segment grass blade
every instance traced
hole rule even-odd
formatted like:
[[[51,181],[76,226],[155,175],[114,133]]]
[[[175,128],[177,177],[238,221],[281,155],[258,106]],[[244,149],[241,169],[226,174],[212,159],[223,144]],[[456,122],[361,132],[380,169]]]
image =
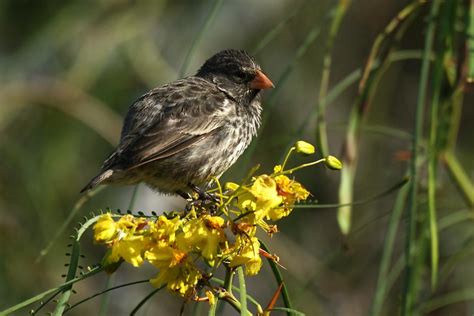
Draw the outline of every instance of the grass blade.
[[[406,246],[405,250],[406,254],[406,266],[405,287],[403,293],[402,316],[411,315],[413,310],[417,295],[417,275],[415,272],[415,267],[417,260],[417,233],[416,228],[417,224],[418,192],[418,187],[420,175],[418,171],[419,153],[419,144],[421,143],[424,118],[424,109],[429,79],[430,62],[429,58],[431,54],[434,40],[436,23],[434,18],[437,17],[441,1],[435,0],[431,5],[427,31],[425,39],[424,49],[420,79],[420,83],[416,108],[414,132],[412,144],[412,154],[410,164],[410,177],[411,181],[409,191],[408,220]]]
[[[380,315],[387,289],[387,279],[388,271],[396,239],[396,236],[399,224],[405,205],[408,191],[408,187],[404,186],[399,192],[396,199],[392,214],[391,215],[385,239],[382,258],[380,264],[375,294],[369,315],[373,316]]]
[[[395,37],[399,38],[407,28],[402,27],[401,22],[406,21],[416,13],[419,6],[424,1],[414,1],[399,12],[396,17],[392,19],[375,41],[363,72],[362,78],[359,84],[359,95],[351,111],[349,121],[346,137],[343,147],[343,157],[344,169],[341,175],[341,183],[339,187],[339,200],[341,204],[348,204],[352,202],[355,177],[358,161],[359,131],[361,123],[367,113],[374,89],[382,74],[389,64],[390,49],[383,57],[380,57],[382,65],[375,70],[371,70],[373,65],[376,61],[376,57],[380,54],[382,44],[395,32]],[[350,229],[352,208],[349,205],[338,209],[338,222],[342,233],[347,235]]]
[[[464,289],[451,292],[437,297],[421,305],[418,310],[422,314],[427,314],[443,307],[453,304],[466,301],[470,301],[474,300],[474,288],[467,288],[469,289]]]
[[[474,186],[470,179],[466,173],[463,169],[460,163],[454,154],[449,150],[444,153],[442,158],[445,165],[450,175],[467,203],[468,207],[472,208],[474,205]]]
[[[351,2],[350,0],[340,0],[336,8],[335,9],[329,32],[328,38],[326,44],[325,53],[323,61],[323,68],[320,85],[318,100],[318,109],[317,132],[317,145],[320,150],[323,157],[329,156],[329,150],[327,136],[327,131],[325,117],[325,101],[327,96],[332,58],[331,53],[334,41],[336,37],[343,19],[349,6],[350,6]]]
[[[63,314],[65,314],[71,310],[72,309],[96,297],[108,292],[121,288],[133,285],[147,283],[150,281],[147,279],[145,280],[136,281],[118,285],[113,287],[107,288],[104,290],[87,297],[75,303],[65,310]]]
[[[474,0],[470,0],[469,3],[469,24],[467,34],[467,39],[468,65],[467,82],[471,83],[474,82]]]
[[[66,282],[60,286],[50,289],[20,303],[6,309],[7,310],[0,311],[0,315],[8,315],[25,307],[36,302],[41,300],[45,297],[57,291],[61,291],[65,289],[71,285],[82,280],[92,276],[103,270],[103,267],[95,267],[86,273],[78,277]]]

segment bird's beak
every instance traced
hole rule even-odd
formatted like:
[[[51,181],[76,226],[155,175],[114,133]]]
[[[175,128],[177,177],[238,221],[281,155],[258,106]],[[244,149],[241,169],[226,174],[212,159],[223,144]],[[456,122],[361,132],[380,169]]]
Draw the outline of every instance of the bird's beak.
[[[250,88],[255,89],[261,90],[262,89],[267,89],[272,88],[275,86],[272,82],[262,71],[258,70],[257,69],[255,78],[250,82]]]

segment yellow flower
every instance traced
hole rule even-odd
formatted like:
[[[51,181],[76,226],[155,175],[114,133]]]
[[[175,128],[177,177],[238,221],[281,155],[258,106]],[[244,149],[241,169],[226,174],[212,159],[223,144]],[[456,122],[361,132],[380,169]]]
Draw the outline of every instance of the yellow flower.
[[[255,213],[247,215],[244,221],[254,220],[249,222],[262,226],[261,220],[264,218],[275,221],[285,216],[289,215],[292,209],[288,207],[296,202],[307,199],[309,193],[300,183],[290,179],[284,175],[278,175],[273,178],[266,175],[262,175],[257,178],[251,188],[248,189],[248,193],[239,197],[239,206],[242,211],[255,211]],[[284,207],[279,207],[283,204]]]
[[[277,165],[275,166],[274,167],[274,172],[275,174],[280,173],[283,169],[281,165]]]
[[[148,222],[143,218],[136,218],[131,215],[125,215],[115,222],[110,213],[102,215],[94,226],[94,238],[96,242],[106,243],[111,249],[111,250],[105,261],[110,264],[117,262],[122,259],[136,267],[140,266],[143,262],[143,253],[149,245],[150,241],[145,235],[147,232]]]
[[[153,286],[158,287],[167,284],[168,289],[175,292],[183,297],[187,297],[191,295],[195,292],[195,288],[197,284],[202,277],[202,275],[196,267],[188,262],[169,268],[161,269],[156,277],[150,280]]]
[[[295,144],[295,146],[296,152],[305,154],[310,155],[308,154],[313,154],[315,151],[315,147],[311,144],[307,142],[303,141],[297,141]]]
[[[187,256],[186,252],[177,248],[171,246],[165,242],[159,242],[153,247],[145,252],[145,258],[152,264],[158,268],[162,269],[175,267],[181,263],[185,260]]]
[[[112,247],[110,255],[107,261],[111,263],[118,262],[121,258],[135,267],[139,266],[144,262],[143,255],[144,251],[148,246],[148,241],[142,236],[134,236],[130,237],[126,237],[125,239],[115,241]]]
[[[148,223],[146,219],[142,218],[136,218],[132,215],[128,214],[123,216],[115,223],[115,227],[117,234],[115,238],[117,240],[122,240],[130,238],[132,236],[138,235],[142,235],[147,231],[144,229],[148,227]]]
[[[250,211],[254,211],[254,220],[253,222],[258,224],[266,215],[269,210],[278,206],[282,203],[283,199],[277,192],[277,185],[274,179],[267,175],[262,175],[257,177],[251,187],[247,188],[247,192],[239,197],[239,202],[238,206],[243,212]],[[252,218],[249,215],[248,218]]]
[[[206,290],[205,293],[208,299],[210,305],[214,305],[216,302],[215,297],[212,291],[208,290]]]
[[[294,180],[289,179],[286,175],[282,175],[275,177],[277,185],[278,194],[283,197],[285,203],[289,205],[293,204],[296,202],[307,199],[310,193],[298,182]]]
[[[234,252],[231,256],[231,260],[229,264],[230,267],[234,267],[242,265],[245,265],[245,271],[247,275],[256,275],[259,271],[262,265],[262,261],[259,254],[260,244],[256,237],[248,237],[244,235],[238,235],[234,247]]]
[[[117,232],[117,226],[110,213],[106,213],[99,217],[99,218],[93,229],[94,231],[94,240],[99,243],[105,243],[113,239]]]
[[[204,216],[188,221],[183,227],[183,233],[182,238],[179,243],[184,245],[192,251],[198,251],[208,262],[213,267],[219,251],[219,244],[225,241],[225,235],[223,229],[225,222],[223,218],[216,216],[204,215]]]
[[[269,210],[266,216],[266,219],[274,221],[276,221],[280,219],[289,215],[293,209],[288,207],[278,207],[280,208],[276,208]]]
[[[175,234],[181,225],[181,221],[179,215],[170,220],[165,216],[161,215],[151,226],[151,230],[153,237],[157,240],[166,240],[170,242],[175,242]]]
[[[245,266],[245,273],[250,276],[257,275],[260,270],[262,266],[262,261],[260,257],[260,256],[256,257],[255,257],[248,261]]]

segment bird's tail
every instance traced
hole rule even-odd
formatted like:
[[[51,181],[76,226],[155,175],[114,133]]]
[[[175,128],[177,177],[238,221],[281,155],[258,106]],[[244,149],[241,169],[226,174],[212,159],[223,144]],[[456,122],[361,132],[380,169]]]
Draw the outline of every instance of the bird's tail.
[[[113,171],[112,169],[108,169],[102,172],[91,180],[80,192],[81,193],[88,191],[92,189],[103,182],[105,180],[111,177],[113,173]]]

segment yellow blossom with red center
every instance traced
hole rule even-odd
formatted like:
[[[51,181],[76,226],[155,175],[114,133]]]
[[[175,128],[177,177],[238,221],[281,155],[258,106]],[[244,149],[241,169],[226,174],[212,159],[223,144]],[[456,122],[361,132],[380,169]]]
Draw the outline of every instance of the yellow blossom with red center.
[[[274,178],[277,185],[277,189],[278,195],[282,197],[283,203],[283,207],[273,208],[268,211],[266,215],[266,218],[273,221],[277,221],[283,217],[288,216],[291,212],[294,204],[303,200],[306,200],[310,193],[298,182],[289,178],[285,175],[279,175]]]
[[[211,305],[215,304],[216,287],[209,285],[214,281],[199,269],[203,262],[212,267],[212,271],[216,270],[219,263],[231,268],[243,266],[247,275],[257,275],[262,266],[262,255],[277,262],[279,258],[261,250],[259,241],[256,236],[257,229],[261,229],[271,236],[278,232],[277,225],[268,221],[277,221],[290,214],[297,203],[306,200],[310,194],[302,184],[288,176],[303,168],[323,162],[331,169],[339,169],[343,166],[337,158],[331,156],[294,167],[288,168],[290,155],[294,152],[309,155],[315,152],[315,147],[305,141],[298,141],[289,151],[282,164],[274,167],[272,175],[263,174],[253,177],[241,184],[228,182],[223,189],[217,179],[218,188],[208,192],[218,195],[219,202],[201,201],[189,205],[188,211],[178,212],[148,218],[125,215],[115,220],[110,213],[104,214],[99,217],[93,228],[95,242],[104,244],[110,249],[103,261],[105,266],[114,267],[113,263],[127,262],[136,267],[147,261],[159,270],[157,275],[149,281],[156,287],[166,285],[169,290],[183,297],[191,298],[197,294],[198,288],[203,287],[206,295],[202,300],[208,300]]]
[[[187,252],[183,250],[169,244],[165,242],[159,241],[151,248],[145,252],[145,259],[158,268],[168,268],[176,266],[183,262],[187,256]]]
[[[258,225],[262,224],[261,221],[267,215],[268,211],[280,205],[283,201],[282,197],[278,195],[276,182],[273,178],[267,175],[262,175],[257,177],[251,186],[245,189],[245,192],[237,197],[237,207],[243,212],[253,212],[246,215],[246,220]]]
[[[170,242],[174,242],[176,238],[176,232],[180,227],[182,225],[181,220],[179,216],[175,216],[173,219],[169,219],[165,216],[161,215],[152,223],[151,228],[151,232],[153,237],[157,240],[165,240]]]

